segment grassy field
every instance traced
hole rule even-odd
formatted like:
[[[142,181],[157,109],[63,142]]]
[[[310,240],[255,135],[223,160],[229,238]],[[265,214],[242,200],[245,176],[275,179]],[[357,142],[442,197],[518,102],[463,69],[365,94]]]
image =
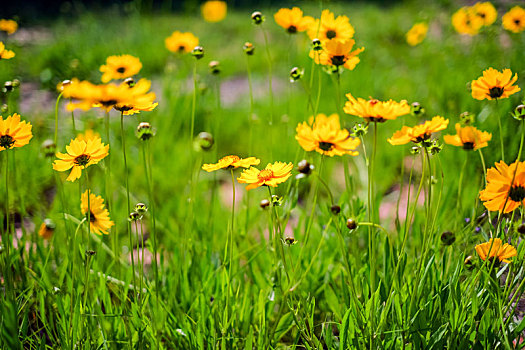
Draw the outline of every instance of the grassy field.
[[[15,112],[32,125],[33,136],[27,146],[1,151],[0,215],[2,219],[0,318],[0,349],[150,349],[522,349],[525,252],[521,239],[524,210],[520,205],[510,213],[489,212],[478,195],[486,186],[485,170],[504,159],[507,165],[520,160],[525,123],[511,115],[524,98],[522,91],[503,99],[478,101],[471,96],[471,83],[490,67],[500,71],[508,67],[518,78],[514,85],[525,87],[525,32],[511,33],[501,27],[501,16],[515,4],[496,4],[499,19],[473,36],[457,34],[450,20],[460,5],[441,7],[433,3],[399,3],[385,9],[369,3],[304,3],[304,13],[318,18],[324,8],[347,16],[355,30],[356,47],[365,47],[356,68],[329,75],[308,56],[312,40],[304,33],[289,35],[273,21],[278,8],[257,9],[267,18],[262,25],[253,25],[250,10],[229,9],[226,19],[215,24],[204,21],[199,14],[147,14],[121,8],[60,18],[34,26],[23,26],[1,41],[17,55],[9,60],[0,59],[0,82],[19,80],[21,85],[4,95],[3,119]],[[100,84],[100,68],[109,56],[124,54],[139,57],[143,67],[135,79],[150,78],[158,105],[154,110],[123,117],[115,110],[66,111],[67,95],[58,99],[57,83],[74,77]],[[339,114],[341,126],[351,131],[355,124],[368,125],[368,132],[360,137],[359,155],[328,156],[305,151],[295,139],[297,125],[316,113]],[[275,187],[249,189],[237,181],[243,168],[206,172],[200,168],[227,155],[260,158],[259,169],[277,161],[294,163],[291,178]],[[56,139],[56,152],[64,152],[72,139],[93,129],[109,147],[109,155],[97,164],[83,170],[80,180],[67,181],[68,172],[54,171],[55,149],[44,147]],[[425,110],[379,124],[343,112],[347,92],[358,98],[418,102]],[[394,146],[386,140],[403,127],[417,125],[438,115],[450,120],[446,129],[431,136],[444,148],[440,151],[426,142]],[[476,127],[493,135],[486,148],[468,151],[443,143],[443,135],[454,134],[463,112],[470,112]],[[108,235],[95,235],[81,209],[81,196],[88,189],[104,198],[113,224]],[[204,50],[203,59],[167,51],[163,41],[175,30],[194,32]],[[508,263],[480,257],[474,247],[498,237],[518,250]],[[408,45],[404,36],[416,21],[429,23],[428,36],[417,46]],[[146,142],[137,137],[137,128],[142,121],[150,123],[156,134]],[[130,208],[144,202],[149,210],[134,222],[129,220]],[[511,188],[525,188],[525,170],[512,176]],[[45,239],[38,233],[47,218],[56,226]],[[304,68],[304,76],[291,84],[289,72],[294,67]],[[300,172],[300,160],[306,160],[315,167],[308,176]],[[212,134],[213,147],[205,149],[201,131]],[[251,41],[256,48],[252,57],[244,54],[243,44]],[[212,74],[207,64],[214,60],[220,61],[220,74]],[[516,191],[506,197],[516,199]]]

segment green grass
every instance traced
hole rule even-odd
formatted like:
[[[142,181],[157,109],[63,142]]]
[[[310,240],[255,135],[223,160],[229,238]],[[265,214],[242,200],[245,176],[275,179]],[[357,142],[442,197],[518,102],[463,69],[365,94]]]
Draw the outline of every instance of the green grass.
[[[311,87],[313,101],[321,85],[319,113],[339,113],[346,128],[363,121],[336,110],[337,91],[334,77],[311,67],[309,38],[301,34],[291,38],[272,21],[276,9],[264,9],[273,65],[274,98],[272,139],[269,132],[270,106],[267,83],[268,62],[261,28],[251,24],[249,11],[231,11],[225,21],[211,25],[194,16],[159,14],[144,16],[112,10],[102,13],[86,13],[75,19],[59,18],[46,26],[49,38],[22,44],[14,38],[7,38],[7,47],[16,51],[16,58],[1,62],[0,81],[20,78],[22,85],[37,81],[43,90],[55,91],[57,82],[74,77],[99,82],[99,67],[109,55],[126,53],[139,57],[144,65],[139,77],[151,79],[160,104],[154,111],[123,118],[132,206],[143,201],[150,209],[143,219],[147,251],[153,251],[153,209],[159,254],[157,286],[153,265],[145,266],[145,290],[138,299],[134,293],[127,222],[128,214],[119,114],[110,112],[110,140],[106,138],[103,111],[75,112],[77,130],[95,129],[110,146],[111,186],[106,187],[107,160],[89,168],[90,189],[110,201],[110,215],[116,225],[107,237],[88,236],[86,225],[81,225],[73,242],[80,219],[80,193],[86,189],[86,173],[75,183],[65,182],[67,174],[55,172],[41,148],[42,141],[54,138],[54,110],[42,107],[21,116],[32,123],[34,136],[29,145],[9,152],[9,204],[4,199],[0,207],[5,238],[6,205],[14,218],[25,217],[22,228],[17,218],[17,248],[8,251],[2,243],[2,287],[0,295],[0,347],[7,349],[83,348],[88,349],[150,348],[169,349],[316,349],[325,348],[444,349],[512,349],[525,328],[512,296],[522,297],[525,252],[517,230],[521,210],[504,217],[497,230],[488,220],[478,219],[485,210],[477,195],[484,188],[482,167],[478,153],[446,145],[441,153],[430,156],[433,173],[431,207],[414,206],[414,221],[408,226],[394,219],[400,184],[413,183],[412,194],[421,183],[427,194],[428,172],[421,173],[422,154],[411,156],[411,145],[393,147],[385,140],[404,125],[414,125],[437,114],[451,120],[446,133],[452,134],[461,112],[468,111],[476,115],[476,127],[493,133],[493,139],[483,151],[488,168],[501,159],[497,118],[502,117],[507,163],[517,158],[522,127],[510,114],[523,98],[522,91],[497,104],[472,99],[468,85],[488,67],[509,68],[519,76],[517,84],[524,87],[523,34],[510,35],[501,28],[501,20],[472,39],[455,34],[449,20],[455,8],[401,4],[382,9],[372,4],[330,4],[326,8],[349,15],[358,47],[366,47],[356,68],[341,75],[341,91],[357,97],[417,101],[426,109],[425,117],[405,116],[378,126],[372,207],[382,216],[374,221],[386,230],[370,230],[375,249],[370,257],[367,209],[367,166],[362,146],[357,157],[346,156],[349,166],[349,184],[345,184],[342,158],[304,152],[294,138],[296,126],[313,114],[301,81],[290,85],[288,74],[293,66],[305,68],[304,84]],[[237,183],[233,241],[232,264],[226,249],[231,211],[231,172],[205,173],[199,166],[229,154],[260,157],[262,166],[275,161],[294,162],[293,177],[273,191],[283,199],[282,205],[264,210],[258,204],[270,195],[265,187],[249,191]],[[173,30],[190,31],[198,36],[206,54],[197,64],[199,90],[197,96],[195,133],[212,132],[216,143],[210,151],[193,150],[188,139],[193,95],[192,71],[195,61],[191,56],[175,57],[164,48],[164,40]],[[511,242],[519,251],[510,264],[492,268],[479,259],[473,247],[486,241],[494,233]],[[154,203],[149,200],[147,171],[143,162],[143,143],[134,134],[139,121],[151,122],[157,135],[147,143]],[[430,20],[430,34],[420,46],[408,47],[403,36],[414,22]],[[58,150],[63,152],[73,135],[70,114],[59,108]],[[294,236],[298,243],[290,246],[267,237],[274,216],[287,228],[283,236]],[[48,242],[36,234],[44,218],[52,218],[58,226]],[[297,163],[303,158],[315,165],[314,174],[297,180]],[[23,109],[25,101],[17,88],[9,100],[9,113]],[[251,117],[247,82],[247,63],[252,73],[255,99]],[[0,198],[5,198],[6,151],[1,152]],[[327,183],[342,213],[332,215],[330,197],[319,176]],[[456,241],[448,247],[439,240],[443,231],[453,231]],[[247,59],[241,48],[247,40],[256,46],[255,55]],[[219,59],[222,70],[219,76],[210,75],[207,64]],[[372,153],[373,125],[364,139],[368,157]],[[320,7],[307,4],[305,13],[319,17]],[[471,255],[476,268],[469,271],[463,263]],[[359,224],[355,231],[345,228],[350,217]],[[86,270],[86,249],[96,252]],[[457,205],[459,177],[462,176],[461,206]],[[217,86],[220,82],[224,100],[217,104]],[[408,235],[406,248],[401,252],[405,228]],[[376,277],[371,291],[371,268]],[[9,284],[8,270],[13,277],[14,287]],[[238,96],[228,85],[242,91]],[[412,159],[416,164],[410,177]]]

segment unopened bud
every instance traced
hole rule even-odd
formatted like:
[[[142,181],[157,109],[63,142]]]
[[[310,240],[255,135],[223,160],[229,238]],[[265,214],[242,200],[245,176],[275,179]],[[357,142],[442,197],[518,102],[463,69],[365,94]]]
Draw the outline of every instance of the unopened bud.
[[[283,198],[277,195],[272,195],[271,198],[272,206],[281,206],[283,201]]]
[[[135,86],[135,82],[133,78],[129,77],[125,79],[124,82],[126,84],[131,88],[131,87]]]
[[[262,209],[266,209],[270,204],[270,201],[268,199],[264,199],[260,201],[260,206]]]
[[[347,218],[347,222],[346,224],[348,229],[353,230],[355,230],[357,227],[358,226],[355,220],[351,218],[349,218],[348,220]]]
[[[207,132],[200,132],[197,137],[196,140],[197,147],[204,151],[207,151],[211,149],[214,144],[214,140],[213,135]]]
[[[134,211],[129,214],[129,221],[135,221],[139,220],[141,216],[140,215],[138,212]]]
[[[520,235],[525,235],[525,224],[521,223],[523,224],[520,224],[517,228],[518,233],[522,234]]]
[[[314,168],[315,167],[306,160],[301,160],[298,164],[298,168],[299,172],[303,174],[308,175],[311,173]]]
[[[155,135],[155,131],[148,122],[140,122],[137,128],[136,134],[139,139],[143,141],[149,140],[151,138]]]
[[[322,43],[320,39],[316,38],[312,40],[312,47],[314,51],[318,51],[322,50]]]
[[[244,52],[248,55],[253,55],[254,53],[254,49],[255,49],[254,45],[250,42],[245,42],[243,46],[243,48]]]
[[[220,72],[220,65],[219,61],[214,60],[209,63],[209,68],[211,73],[215,75],[219,74]]]
[[[6,104],[2,104],[2,107],[1,105],[0,109],[2,113],[6,113],[8,110],[8,105]]]
[[[13,79],[12,82],[12,84],[14,88],[18,88],[20,86],[20,82],[19,79]]]
[[[201,59],[204,55],[204,50],[202,46],[196,46],[191,52],[192,55],[197,59]]]
[[[54,157],[55,155],[56,150],[56,146],[53,140],[49,139],[48,139],[42,142],[41,149],[45,156],[46,157]]]
[[[442,241],[443,245],[448,246],[452,245],[455,241],[456,240],[454,232],[446,231],[442,233],[441,238],[441,243]]]
[[[340,213],[341,209],[339,205],[332,205],[330,209],[331,211],[334,215],[338,215]]]
[[[470,112],[467,111],[460,114],[460,120],[462,124],[467,125],[473,124],[475,119],[475,115],[470,113]]]
[[[13,89],[14,88],[13,83],[12,81],[6,81],[4,84],[4,92],[11,92]]]
[[[259,25],[263,23],[265,19],[261,12],[257,11],[256,11],[252,13],[251,18],[253,22],[255,25]]]
[[[143,215],[148,211],[146,204],[142,203],[137,203],[135,206],[135,210],[138,214]]]
[[[473,270],[475,266],[475,264],[474,260],[472,256],[467,256],[464,261],[465,268],[470,271],[471,270]]]
[[[357,123],[359,124],[355,124],[352,128],[353,133],[351,134],[355,137],[361,137],[367,134],[368,132],[368,126],[369,125]]]
[[[293,237],[286,237],[285,239],[285,243],[290,246],[296,244],[297,242],[297,240]]]
[[[290,82],[292,82],[292,83],[298,80],[302,77],[304,73],[304,69],[299,68],[297,67],[293,67],[290,72]]]
[[[411,105],[411,111],[410,113],[415,116],[421,116],[425,114],[425,109],[421,106],[419,102],[413,102]]]
[[[85,253],[87,257],[90,257],[96,254],[96,251],[92,250],[86,250]]]
[[[512,114],[515,119],[520,120],[521,120],[525,119],[525,105],[522,104],[517,106],[513,114]]]

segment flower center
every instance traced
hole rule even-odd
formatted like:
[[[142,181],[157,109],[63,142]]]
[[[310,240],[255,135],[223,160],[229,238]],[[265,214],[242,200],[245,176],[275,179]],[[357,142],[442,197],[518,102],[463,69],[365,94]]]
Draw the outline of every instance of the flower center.
[[[346,59],[344,55],[338,55],[336,56],[332,56],[331,59],[332,65],[339,66],[343,65],[345,63]]]
[[[112,106],[116,104],[117,102],[117,100],[113,99],[109,100],[105,100],[99,101],[100,104],[107,107],[110,106]]]
[[[525,188],[519,185],[518,186],[514,186],[510,189],[509,193],[509,197],[512,201],[517,202],[522,202],[525,197]]]
[[[260,171],[258,175],[258,179],[262,181],[267,181],[272,179],[274,174],[273,175],[273,171],[270,169],[264,169]]]
[[[424,134],[419,136],[415,139],[415,141],[413,142],[417,143],[422,142],[429,139],[431,135],[432,134]]]
[[[489,94],[491,98],[498,98],[502,96],[504,91],[504,88],[502,87],[493,87],[489,89]]]
[[[319,142],[319,148],[323,150],[324,151],[330,151],[334,146],[334,144],[329,142]]]
[[[485,18],[486,17],[485,13],[478,13],[478,14],[481,18]]]
[[[126,70],[125,67],[119,67],[118,69],[117,67],[117,72],[121,74],[123,74],[125,71]]]
[[[91,210],[89,214],[89,219],[91,223],[95,222],[96,220],[96,218],[93,212]]]
[[[464,142],[463,145],[463,149],[468,150],[473,150],[474,148],[474,143],[472,142]]]
[[[335,30],[328,30],[326,33],[326,37],[329,39],[335,38],[336,37],[336,33]]]
[[[74,161],[75,164],[79,166],[84,166],[88,164],[90,160],[90,156],[85,154],[83,154],[81,155],[76,157]]]
[[[520,19],[515,19],[514,22],[517,26],[518,25],[520,24]]]
[[[14,145],[15,141],[12,136],[8,135],[2,135],[0,138],[0,147],[2,147],[6,149],[8,149],[10,148]]]
[[[297,33],[297,29],[296,26],[292,25],[287,28],[287,32],[291,34]]]
[[[185,46],[183,45],[179,45],[178,50],[180,52],[181,52],[185,50]]]

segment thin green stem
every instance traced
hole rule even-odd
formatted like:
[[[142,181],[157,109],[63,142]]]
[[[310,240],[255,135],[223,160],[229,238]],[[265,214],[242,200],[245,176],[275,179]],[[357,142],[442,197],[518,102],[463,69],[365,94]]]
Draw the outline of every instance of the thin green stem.
[[[501,159],[505,162],[504,155],[505,154],[504,150],[503,131],[501,121],[501,114],[498,113],[498,123],[500,138],[501,155]],[[498,99],[496,99],[496,108],[498,111],[499,113],[499,108]]]
[[[270,158],[273,158],[273,139],[274,109],[274,103],[272,81],[272,77],[273,73],[272,66],[272,58],[270,53],[268,37],[265,29],[262,25],[261,28],[264,36],[266,53],[267,53],[268,65],[268,84],[270,103],[269,110],[270,108],[269,131],[269,135],[268,133],[269,140]]]
[[[195,119],[196,107],[197,91],[198,87],[197,82],[197,61],[196,59],[194,63],[193,74],[193,81],[194,87],[193,91],[192,104],[191,121],[189,133],[189,141],[190,151],[193,150],[193,141],[194,129]]]
[[[63,92],[61,92],[58,96],[55,105],[55,126],[54,137],[54,141],[55,147],[57,146],[58,130],[58,113],[59,103],[61,98],[63,94]]]

